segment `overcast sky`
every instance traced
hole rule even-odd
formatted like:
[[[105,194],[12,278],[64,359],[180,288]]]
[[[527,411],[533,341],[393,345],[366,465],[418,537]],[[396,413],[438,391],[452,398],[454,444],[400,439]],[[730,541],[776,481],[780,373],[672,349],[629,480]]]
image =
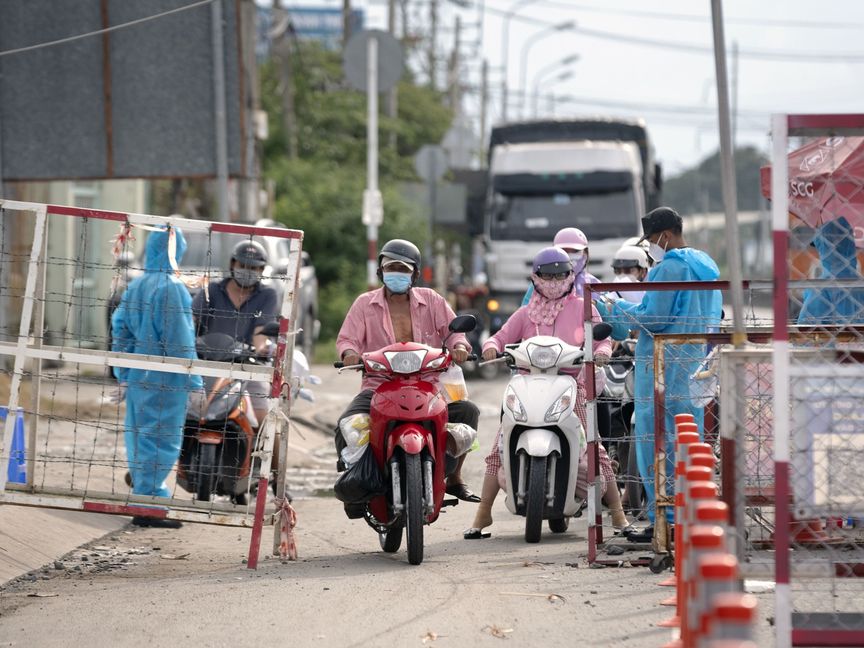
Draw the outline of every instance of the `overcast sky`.
[[[508,119],[520,116],[520,85],[524,74],[528,95],[522,114],[531,117],[531,93],[541,71],[540,117],[550,115],[550,93],[555,95],[554,108],[556,117],[597,114],[644,118],[655,141],[656,153],[670,176],[695,163],[718,148],[715,74],[709,0],[485,0],[482,35],[479,29],[480,0],[439,0],[439,46],[443,60],[452,50],[455,15],[463,17],[462,49],[467,65],[461,76],[468,86],[478,86],[480,63],[484,57],[490,65],[490,119],[501,119],[502,46],[506,12],[517,7],[509,24],[507,76],[510,93]],[[730,82],[737,90],[737,143],[754,145],[767,150],[769,119],[771,112],[864,112],[864,0],[727,0],[723,3]],[[429,0],[409,0],[409,31],[426,36],[429,26]],[[352,6],[366,9],[367,27],[386,28],[386,0],[353,0]],[[308,0],[290,4],[341,7],[341,0]],[[465,99],[466,112],[475,119],[479,108],[475,98]],[[576,54],[580,58],[568,67],[556,67],[558,62]],[[553,27],[573,21],[576,27],[558,32]],[[733,41],[739,49],[737,70],[732,58]],[[570,79],[554,81],[568,70],[573,70]],[[528,57],[524,73],[520,63]]]

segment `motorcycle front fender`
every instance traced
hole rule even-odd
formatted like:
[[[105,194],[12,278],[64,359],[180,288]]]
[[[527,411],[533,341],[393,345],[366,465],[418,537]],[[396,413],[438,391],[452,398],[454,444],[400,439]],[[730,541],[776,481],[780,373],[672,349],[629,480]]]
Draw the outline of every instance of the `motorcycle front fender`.
[[[419,454],[429,444],[428,433],[422,426],[413,424],[406,424],[391,432],[388,438],[387,445],[387,459],[388,461],[397,447],[402,449],[406,454]]]
[[[517,451],[523,450],[530,456],[547,456],[555,452],[561,455],[561,445],[560,440],[556,434],[547,429],[538,428],[540,429],[530,429],[522,431],[519,436],[516,447]]]

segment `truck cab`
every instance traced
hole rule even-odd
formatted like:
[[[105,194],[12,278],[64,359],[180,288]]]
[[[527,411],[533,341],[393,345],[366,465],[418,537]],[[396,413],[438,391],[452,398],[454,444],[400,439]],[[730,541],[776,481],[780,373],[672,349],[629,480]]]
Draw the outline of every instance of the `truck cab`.
[[[533,256],[541,249],[551,244],[556,232],[565,227],[578,227],[588,236],[590,255],[587,271],[603,280],[612,280],[611,261],[615,252],[627,238],[641,234],[640,219],[658,201],[659,169],[655,167],[643,126],[614,121],[592,120],[575,120],[564,122],[521,123],[495,127],[490,141],[488,193],[484,223],[485,270],[489,289],[487,304],[491,332],[495,332],[519,305],[528,286]],[[645,163],[651,164],[651,174],[645,171]]]

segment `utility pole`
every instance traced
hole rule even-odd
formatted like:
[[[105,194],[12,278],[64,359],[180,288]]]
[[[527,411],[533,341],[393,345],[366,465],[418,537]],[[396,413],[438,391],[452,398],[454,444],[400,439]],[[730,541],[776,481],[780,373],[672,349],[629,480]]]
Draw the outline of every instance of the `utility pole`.
[[[430,89],[434,90],[437,88],[436,75],[436,50],[437,32],[438,10],[438,0],[429,0],[430,12],[430,34],[428,51],[429,85]]]
[[[280,64],[280,74],[283,121],[286,143],[286,154],[289,159],[295,159],[298,153],[297,130],[295,107],[295,95],[292,41],[293,26],[289,14],[281,5],[281,0],[274,0],[274,16],[277,20],[277,28],[274,33],[276,54]]]
[[[460,55],[459,51],[461,32],[461,18],[457,15],[455,19],[454,34],[454,44],[449,63],[448,70],[448,81],[450,96],[450,106],[454,114],[454,123],[456,123],[460,113],[460,82],[459,77]]]
[[[732,59],[731,84],[731,141],[733,153],[735,151],[736,145],[737,123],[738,87],[738,71],[739,53],[737,40],[732,40],[732,51],[731,55]]]
[[[351,0],[343,0],[342,16],[343,32],[343,38],[342,43],[343,49],[348,42],[351,36]]]
[[[386,113],[388,117],[395,120],[398,115],[398,87],[395,86],[388,91],[387,96]],[[396,37],[396,0],[388,0],[388,31],[392,36]],[[395,152],[397,148],[397,134],[395,128],[390,131],[388,139],[388,146]]]
[[[481,168],[486,168],[485,138],[487,129],[489,88],[488,85],[488,60],[484,58],[482,62],[481,81],[480,112],[479,152],[478,157]]]

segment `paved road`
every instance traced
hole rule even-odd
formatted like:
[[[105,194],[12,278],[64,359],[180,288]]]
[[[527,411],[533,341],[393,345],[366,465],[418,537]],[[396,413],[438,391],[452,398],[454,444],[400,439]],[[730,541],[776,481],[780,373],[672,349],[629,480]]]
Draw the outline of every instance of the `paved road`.
[[[323,496],[297,499],[299,562],[284,563],[268,555],[254,573],[244,566],[250,532],[241,529],[189,524],[177,531],[128,527],[115,531],[0,589],[0,645],[21,646],[115,645],[152,646],[187,641],[206,646],[235,646],[262,642],[309,646],[441,646],[498,645],[502,640],[513,646],[660,646],[670,639],[670,632],[653,625],[670,615],[670,609],[657,605],[671,590],[656,586],[661,578],[642,568],[589,568],[585,521],[578,518],[565,535],[553,536],[546,531],[540,545],[524,544],[522,519],[507,514],[502,501],[496,502],[492,539],[465,542],[460,532],[472,523],[473,505],[463,503],[445,513],[426,532],[426,558],[421,566],[408,566],[404,550],[392,555],[380,552],[377,537],[362,521],[346,519],[337,500]],[[506,380],[502,377],[489,382],[470,382],[471,397],[481,405],[481,452],[469,458],[465,471],[468,482],[479,489],[483,455],[494,434],[498,405]],[[350,398],[360,382],[356,376],[338,375],[327,367],[315,367],[326,382],[318,388],[318,404],[298,406],[297,416],[323,425]],[[306,426],[303,440],[292,436],[293,453],[312,470],[327,472],[326,463],[334,458],[328,438]],[[769,626],[760,623],[761,645],[769,645]],[[770,594],[759,598],[767,611]]]

